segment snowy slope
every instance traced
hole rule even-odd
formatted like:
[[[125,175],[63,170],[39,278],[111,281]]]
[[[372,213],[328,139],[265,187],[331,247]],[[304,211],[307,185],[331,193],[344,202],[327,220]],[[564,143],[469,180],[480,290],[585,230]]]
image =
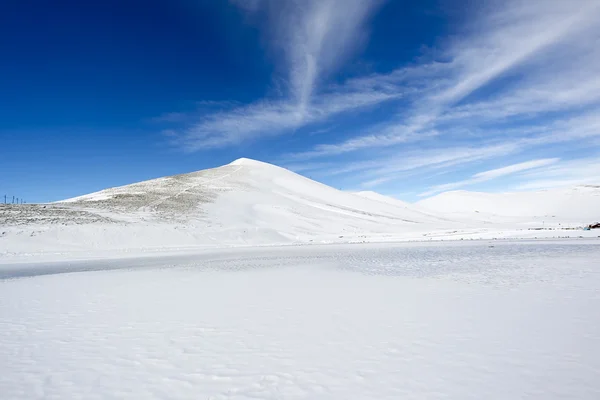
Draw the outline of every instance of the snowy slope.
[[[360,220],[373,221],[383,218],[405,223],[420,223],[437,219],[433,216],[413,211],[410,206],[397,200],[397,204],[383,202],[379,199],[340,191],[271,164],[243,158],[222,167],[170,177],[166,177],[110,189],[58,202],[61,206],[67,204],[87,209],[122,211],[133,213],[151,212],[156,217],[182,218],[186,220],[197,218],[209,210],[220,215],[213,215],[219,219],[236,215],[235,221],[229,219],[231,223],[237,223],[239,219],[252,221],[263,218],[262,213],[272,214],[273,210],[263,208],[268,207],[283,209],[292,214],[317,221],[326,214],[331,218],[342,216]],[[222,209],[227,207],[227,213]],[[298,207],[305,213],[299,212]]]
[[[369,199],[377,202],[395,206],[405,210],[405,212],[413,214],[416,218],[437,221],[441,221],[448,220],[443,213],[433,213],[425,208],[422,207],[417,204],[413,204],[372,191],[360,191],[358,192],[354,192],[355,195]]]
[[[590,223],[600,219],[600,186],[587,185],[564,189],[556,189],[531,192],[499,193],[483,193],[463,191],[456,191],[446,192],[418,202],[417,206],[435,213],[451,213],[468,215],[476,212],[485,214],[508,217],[518,217],[524,219],[538,218],[555,219],[566,222]]]
[[[376,201],[394,205],[405,208],[408,208],[412,206],[411,204],[395,198],[383,195],[379,193],[372,191],[360,191],[356,192],[352,192],[356,195],[359,196]]]
[[[431,224],[440,221],[437,217],[392,204],[382,203],[378,201],[335,189],[273,165],[245,159],[235,161],[232,165],[241,167],[236,173],[226,179],[232,187],[243,188],[243,193],[233,190],[220,195],[218,201],[205,207],[206,212],[217,218],[227,227],[236,227],[243,226],[248,229],[272,229],[289,234],[294,238],[309,237],[316,234],[347,235],[358,235],[378,233],[397,233],[427,230]]]
[[[354,225],[358,228],[374,225],[398,228],[437,221],[438,217],[413,210],[410,205],[400,202],[396,204],[341,191],[314,181],[285,169],[267,163],[243,158],[225,166],[193,173],[157,179],[107,190],[59,202],[89,209],[91,207],[103,210],[123,211],[133,214],[188,221],[197,219],[210,221],[234,229],[241,227],[254,228],[280,226],[280,232],[296,231],[290,227],[306,230],[310,233],[329,232],[339,232]]]

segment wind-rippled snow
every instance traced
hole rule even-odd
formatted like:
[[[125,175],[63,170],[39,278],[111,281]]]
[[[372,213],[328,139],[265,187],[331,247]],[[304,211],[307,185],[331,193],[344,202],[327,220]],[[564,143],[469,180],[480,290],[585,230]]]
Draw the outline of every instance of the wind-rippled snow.
[[[596,241],[572,241],[346,245],[237,249],[164,257],[62,263],[0,265],[0,397],[4,399],[170,399],[517,399],[600,399],[600,286],[599,247]]]

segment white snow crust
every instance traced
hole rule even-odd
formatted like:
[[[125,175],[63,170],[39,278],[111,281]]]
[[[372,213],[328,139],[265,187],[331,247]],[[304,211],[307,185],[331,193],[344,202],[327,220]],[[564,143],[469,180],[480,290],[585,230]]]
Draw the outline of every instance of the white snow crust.
[[[598,262],[600,248],[593,239],[537,242],[515,241],[293,246],[219,250],[141,258],[30,264],[5,264],[0,266],[0,397],[4,399],[398,399],[566,399],[594,400],[600,398],[600,276]]]

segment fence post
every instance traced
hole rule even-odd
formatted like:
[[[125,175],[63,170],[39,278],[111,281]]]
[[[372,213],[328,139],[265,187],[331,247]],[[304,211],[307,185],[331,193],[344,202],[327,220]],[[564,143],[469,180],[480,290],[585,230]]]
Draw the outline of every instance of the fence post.
[[[15,196],[12,196],[12,200],[11,203],[8,201],[10,197],[10,196],[5,194],[4,196],[3,194],[4,199],[4,203],[5,205],[10,204],[16,204],[19,205],[26,204],[26,202],[23,198],[19,198]],[[0,195],[0,204],[2,200]]]

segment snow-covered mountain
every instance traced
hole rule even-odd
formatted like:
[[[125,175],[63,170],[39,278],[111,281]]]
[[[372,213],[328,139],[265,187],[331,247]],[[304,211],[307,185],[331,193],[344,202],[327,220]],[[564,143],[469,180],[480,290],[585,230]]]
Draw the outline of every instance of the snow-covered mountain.
[[[544,225],[539,216],[554,215],[556,226],[562,221],[575,226],[595,220],[598,213],[600,189],[591,187],[574,189],[558,198],[554,192],[526,194],[487,195],[464,192],[450,192],[412,204],[371,192],[346,192],[335,189],[274,165],[248,159],[239,159],[225,166],[117,187],[51,204],[8,206],[0,207],[0,255],[57,252],[123,250],[121,251],[196,248],[200,246],[264,245],[281,244],[512,237],[534,237],[529,229]]]
[[[363,192],[355,194],[338,190],[274,165],[258,161],[242,158],[224,166],[192,173],[156,179],[106,190],[62,201],[56,204],[89,210],[108,211],[114,212],[113,218],[119,219],[119,213],[126,213],[127,217],[137,216],[141,219],[152,219],[183,222],[198,221],[211,221],[223,225],[224,229],[241,227],[273,229],[277,227],[279,232],[302,230],[309,234],[330,231],[335,234],[347,228],[339,225],[356,225],[361,228],[394,225],[396,228],[440,221],[439,217],[419,211],[409,204],[374,193],[370,197]]]
[[[494,193],[483,193],[463,191],[454,191],[446,192],[418,202],[414,205],[434,213],[451,215],[455,218],[461,218],[461,216],[480,214],[480,219],[486,216],[507,217],[514,217],[522,220],[541,219],[548,221],[556,220],[563,223],[590,223],[600,218],[600,186],[588,185],[583,185],[570,188],[551,189],[532,192]]]

